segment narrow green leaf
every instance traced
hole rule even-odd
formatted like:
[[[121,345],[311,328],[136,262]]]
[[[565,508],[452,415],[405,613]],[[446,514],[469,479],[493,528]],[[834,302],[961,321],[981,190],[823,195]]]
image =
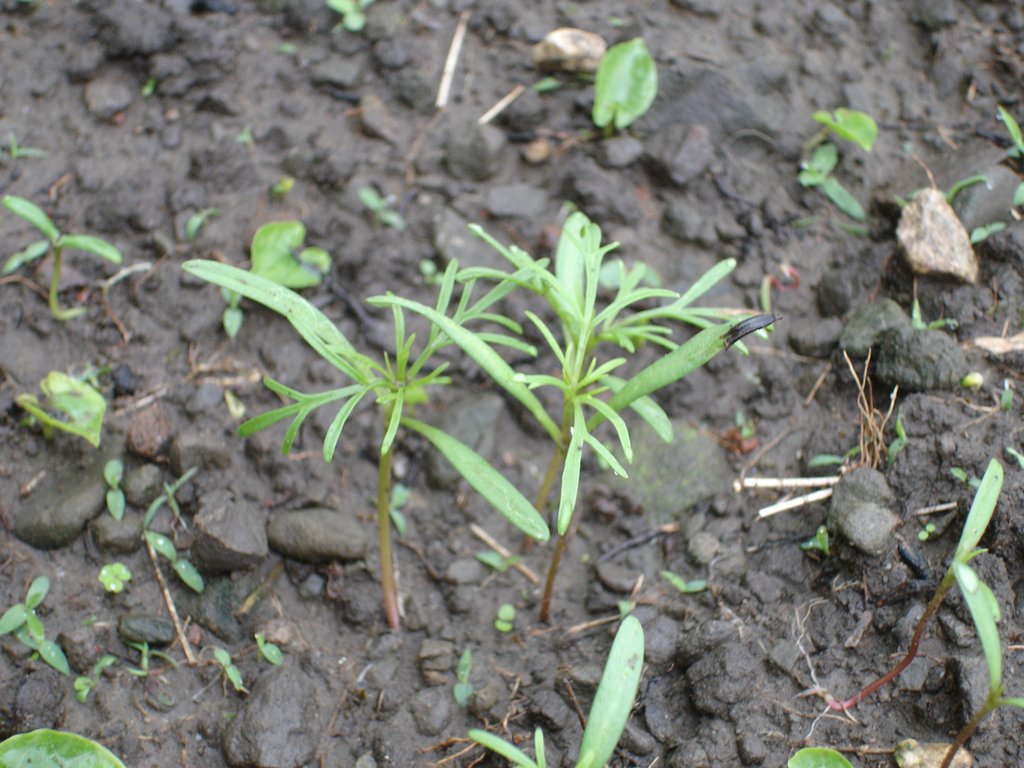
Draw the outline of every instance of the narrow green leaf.
[[[582,409],[577,406],[574,415],[574,421],[570,441],[566,450],[561,481],[561,489],[557,519],[557,531],[559,536],[564,536],[571,523],[577,500],[583,449],[587,432],[586,425],[584,421]]]
[[[399,389],[395,394],[395,398],[393,403],[390,408],[390,418],[385,431],[380,448],[381,454],[386,454],[390,452],[392,447],[393,442],[403,415],[404,407],[405,393],[405,389]]]
[[[349,417],[365,395],[371,390],[368,386],[358,390],[356,394],[349,398],[339,410],[332,421],[324,437],[323,450],[324,463],[331,463],[340,436]]]
[[[644,659],[644,635],[642,626],[635,617],[630,615],[623,620],[615,636],[591,709],[580,747],[580,755],[593,754],[593,766],[605,766],[609,760],[627,723],[638,690]]]
[[[28,609],[32,610],[39,606],[45,598],[49,591],[50,587],[50,580],[45,576],[39,576],[32,581],[27,592],[25,604]]]
[[[1010,698],[1000,698],[998,702],[998,706],[1011,706],[1024,709],[1024,697],[1012,697]]]
[[[7,634],[17,629],[25,624],[29,612],[26,606],[21,603],[17,603],[6,610],[0,619],[0,635]]]
[[[587,398],[586,402],[596,411],[602,414],[606,420],[611,422],[615,430],[626,461],[631,464],[633,457],[633,453],[628,428],[624,421],[618,413],[604,402],[595,397],[593,398]]]
[[[1015,190],[1012,200],[1012,207],[1019,207],[1024,206],[1024,182],[1022,182]],[[6,274],[6,267],[5,272]]]
[[[732,272],[738,263],[734,258],[727,258],[717,263],[702,274],[700,278],[689,287],[671,306],[680,308],[690,305]]]
[[[122,263],[123,259],[122,255],[118,249],[104,240],[94,236],[82,234],[69,234],[61,236],[57,245],[65,249],[75,249],[85,251],[101,257],[116,264]]]
[[[68,661],[61,647],[51,640],[43,640],[38,649],[39,656],[50,666],[65,675],[70,675],[71,671]]]
[[[146,530],[145,533],[146,538],[152,546],[154,550],[172,562],[177,561],[177,552],[172,541],[167,537],[154,531]]]
[[[50,249],[50,243],[46,240],[39,240],[32,243],[25,248],[11,255],[5,263],[1,273],[0,274],[7,275],[12,273],[26,264],[33,262],[46,255]]]
[[[405,416],[403,425],[423,436],[437,448],[475,490],[479,493],[517,528],[538,541],[547,541],[551,534],[543,518],[519,490],[482,457],[466,445],[441,430]]]
[[[5,195],[0,201],[3,206],[35,227],[53,244],[60,236],[60,232],[45,211],[27,199],[11,195]]]
[[[956,580],[973,619],[983,650],[990,677],[990,689],[995,690],[1001,685],[1002,659],[997,623],[1001,617],[998,603],[991,589],[985,584],[971,567],[955,560],[952,566]]]
[[[1004,475],[1002,466],[997,460],[991,459],[983,476],[964,525],[960,540],[954,554],[954,560],[964,562],[974,552],[990,521],[1001,491]]]
[[[471,729],[468,733],[468,737],[482,746],[509,760],[517,768],[539,768],[538,764],[515,746],[495,735],[479,729]]]
[[[825,179],[821,185],[821,190],[829,200],[847,215],[859,221],[863,221],[867,218],[864,210],[858,201],[834,177],[830,177]]]
[[[204,589],[204,581],[202,577],[191,562],[185,559],[178,559],[173,564],[173,568],[181,580],[191,589],[195,592],[201,594]]]
[[[1000,105],[997,108],[999,116],[1006,127],[1018,151],[1024,151],[1024,135],[1019,124],[1009,111]]]
[[[235,339],[240,331],[244,321],[244,312],[240,307],[234,306],[229,306],[224,309],[222,316],[222,325],[227,336],[231,339]]]
[[[600,459],[610,466],[613,472],[620,477],[627,478],[628,474],[626,470],[610,450],[598,439],[590,433],[586,433],[584,439],[587,444],[591,446]]]

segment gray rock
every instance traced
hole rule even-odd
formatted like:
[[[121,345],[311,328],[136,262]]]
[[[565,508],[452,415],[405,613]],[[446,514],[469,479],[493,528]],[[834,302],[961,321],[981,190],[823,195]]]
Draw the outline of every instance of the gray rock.
[[[143,518],[139,513],[127,509],[120,521],[108,514],[101,514],[93,523],[90,529],[93,540],[100,550],[108,554],[129,554],[137,550],[142,543]]]
[[[476,558],[460,558],[453,561],[447,568],[445,572],[445,580],[450,583],[458,585],[479,584],[488,574],[487,568]]]
[[[65,717],[62,701],[65,697],[64,677],[48,666],[41,666],[41,668],[24,676],[20,681],[12,683],[18,686],[14,695],[10,715],[5,714],[5,719],[11,724],[7,727],[14,732],[25,732],[45,728],[53,728]]]
[[[659,614],[652,620],[645,623],[645,647],[644,654],[645,662],[654,666],[660,666],[670,663],[674,658],[681,631],[679,623],[665,615]]]
[[[351,513],[322,508],[312,508],[283,513],[272,516],[267,526],[267,537],[271,548],[288,557],[306,562],[316,563],[334,560],[355,560],[365,557],[368,544],[366,529]]]
[[[421,673],[425,678],[432,679],[433,674],[452,671],[455,666],[456,647],[451,641],[427,638],[422,641],[417,655]]]
[[[314,757],[323,725],[323,717],[317,702],[319,685],[313,677],[301,670],[290,666],[283,666],[264,673],[253,687],[251,694],[238,714],[226,728],[223,743],[225,757],[229,765],[238,768],[297,768],[310,762]]]
[[[179,433],[170,445],[170,462],[173,473],[178,477],[192,467],[198,467],[201,473],[205,470],[229,469],[232,462],[232,454],[230,446],[221,435],[195,430]]]
[[[499,269],[509,268],[508,262],[496,251],[471,234],[467,227],[467,220],[449,208],[444,208],[434,215],[433,223],[433,247],[446,263],[456,259],[460,267],[483,266]]]
[[[883,334],[895,328],[911,328],[911,319],[896,302],[887,297],[872,304],[865,304],[856,308],[846,323],[839,338],[839,347],[847,351],[851,357],[865,358],[870,350],[875,347]]]
[[[611,223],[620,223],[632,225],[643,217],[637,195],[631,191],[622,189],[621,177],[618,173],[603,169],[593,160],[580,154],[573,157],[564,165],[559,192],[566,197],[574,201],[593,221],[600,221],[604,225]]]
[[[869,555],[882,555],[892,545],[893,533],[900,520],[890,509],[895,503],[895,498],[883,475],[876,470],[866,467],[860,467],[847,474],[835,487],[831,501],[828,517],[828,527],[843,536],[852,546]]]
[[[611,561],[597,563],[595,567],[595,572],[600,583],[606,588],[612,592],[620,594],[629,594],[635,585],[638,574],[636,570],[627,567]]]
[[[100,41],[106,49],[108,56],[115,59],[149,56],[171,48],[178,38],[171,15],[165,12],[158,4],[140,3],[130,0],[90,0],[83,4],[85,9],[94,15]]]
[[[962,190],[954,200],[954,208],[968,233],[975,228],[997,221],[1010,222],[1013,196],[1021,181],[1020,177],[1007,166],[996,164],[985,169],[982,174],[987,178],[987,182],[973,185]]]
[[[790,346],[799,354],[809,357],[820,358],[828,358],[836,347],[843,329],[843,323],[837,318],[824,318],[815,323],[802,323],[790,329],[788,338]]]
[[[907,263],[915,274],[945,276],[972,283],[977,281],[979,268],[978,259],[965,228],[943,193],[936,189],[928,188],[922,190],[903,208],[897,230],[897,238]]]
[[[441,733],[448,724],[452,714],[453,699],[449,687],[434,687],[419,690],[413,697],[410,705],[412,714],[418,730],[423,736],[436,736]]]
[[[151,645],[162,646],[172,643],[176,637],[174,626],[170,620],[162,617],[146,614],[130,614],[121,617],[118,624],[118,632],[123,640],[138,643],[147,643]]]
[[[314,66],[310,72],[310,79],[314,85],[326,85],[347,90],[354,89],[361,83],[363,67],[357,60],[339,57],[331,57],[326,61]]]
[[[898,385],[903,392],[939,389],[951,390],[957,388],[959,381],[967,371],[967,363],[954,338],[943,332],[935,330],[916,330],[903,328],[887,332],[879,342],[874,370],[877,379],[890,385]]]
[[[363,133],[372,138],[379,138],[393,144],[397,143],[399,139],[399,127],[383,100],[374,93],[366,92],[360,101],[360,114]]]
[[[495,457],[495,444],[496,424],[505,412],[504,402],[500,395],[493,393],[482,393],[467,392],[458,394],[454,402],[443,416],[443,427],[447,433],[464,443],[486,459],[491,460]],[[439,488],[452,488],[462,477],[438,451],[431,451],[427,456],[427,476],[432,485]]]
[[[709,499],[730,485],[733,473],[721,447],[688,424],[684,419],[673,421],[674,441],[668,446],[645,424],[639,424],[631,430],[634,459],[632,464],[625,466],[630,478],[614,478],[612,482],[619,492],[624,493],[633,505],[641,507],[653,522],[663,522],[676,519],[697,504]]]
[[[85,86],[84,95],[87,109],[95,117],[100,120],[108,120],[116,114],[125,110],[133,103],[138,88],[134,82],[120,73],[111,73],[100,77],[90,82]]]
[[[694,564],[701,566],[706,566],[724,550],[723,544],[715,536],[707,532],[699,531],[688,538],[687,545],[687,554]]]
[[[504,132],[493,125],[480,125],[475,122],[453,126],[447,144],[447,167],[455,178],[483,181],[494,175],[501,165],[508,142]]]
[[[128,503],[139,508],[144,508],[158,496],[163,493],[163,473],[156,464],[146,463],[127,472],[121,485]]]
[[[714,147],[707,128],[699,124],[687,127],[679,124],[669,124],[650,139],[647,145],[647,156],[654,167],[662,176],[671,180],[675,185],[682,187],[705,171],[714,159]]]
[[[631,136],[621,135],[609,138],[601,142],[597,148],[597,155],[603,166],[610,168],[624,168],[635,162],[643,153],[643,143]]]
[[[491,214],[496,217],[515,217],[531,219],[537,217],[549,207],[548,196],[544,189],[526,183],[514,183],[495,186],[488,189],[486,197],[486,207]]]
[[[194,539],[192,547],[192,558],[199,569],[206,573],[219,574],[252,567],[262,562],[268,553],[266,531],[262,515],[249,504],[241,501],[231,491],[219,488],[202,498],[200,509],[194,518]]]

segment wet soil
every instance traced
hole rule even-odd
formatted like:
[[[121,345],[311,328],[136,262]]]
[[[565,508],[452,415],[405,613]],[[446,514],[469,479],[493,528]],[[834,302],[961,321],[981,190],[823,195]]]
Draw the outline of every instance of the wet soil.
[[[804,743],[844,748],[856,766],[887,766],[899,740],[948,741],[984,696],[987,678],[967,611],[951,596],[912,666],[848,719],[824,714],[821,698],[798,696],[815,685],[847,697],[897,659],[954,546],[973,491],[949,471],[979,477],[992,456],[1006,465],[1006,485],[977,567],[1001,602],[1006,691],[1020,695],[1024,471],[1006,448],[1021,449],[1021,398],[1000,409],[1000,395],[1019,386],[1021,351],[985,352],[973,340],[1020,332],[1024,230],[995,191],[1018,180],[996,104],[1023,118],[1024,14],[1016,3],[836,2],[509,3],[375,2],[363,33],[331,32],[338,19],[317,0],[0,2],[0,191],[42,204],[63,230],[98,234],[122,249],[129,272],[102,290],[114,270],[72,254],[63,276],[63,301],[87,308],[86,316],[63,324],[50,318],[45,299],[48,261],[0,280],[0,605],[13,606],[40,574],[53,584],[38,615],[81,673],[103,652],[118,656],[82,705],[70,684],[8,635],[0,640],[0,737],[41,726],[74,730],[104,742],[130,766],[392,766],[496,764],[463,739],[468,728],[487,726],[518,739],[545,728],[551,765],[572,765],[585,711],[604,660],[620,601],[633,599],[647,635],[647,665],[635,710],[614,766],[780,766]],[[380,609],[372,514],[378,429],[370,409],[355,413],[331,466],[318,457],[325,417],[307,427],[289,460],[276,452],[284,427],[242,441],[230,403],[257,414],[276,403],[258,382],[265,373],[305,391],[338,386],[282,319],[249,304],[237,339],[225,337],[221,294],[180,271],[184,259],[209,257],[245,265],[251,236],[263,221],[297,217],[335,260],[328,282],[306,293],[358,344],[386,348],[386,317],[359,300],[389,290],[430,301],[420,263],[491,263],[495,257],[463,233],[466,222],[481,222],[501,240],[547,255],[563,201],[578,204],[633,261],[646,261],[669,287],[681,290],[718,259],[737,258],[738,269],[708,300],[758,310],[762,280],[772,276],[776,333],[719,357],[660,398],[681,433],[673,449],[651,449],[626,486],[587,465],[585,517],[568,551],[550,626],[536,621],[537,588],[516,570],[492,574],[475,560],[474,521],[512,549],[519,537],[462,484],[431,468],[428,447],[409,438],[399,447],[395,471],[412,493],[398,555],[406,628],[388,633]],[[813,557],[798,548],[830,515],[827,501],[758,521],[757,510],[778,497],[733,492],[733,477],[832,474],[807,465],[816,454],[843,454],[860,440],[857,388],[837,344],[853,318],[892,300],[908,313],[916,294],[925,321],[951,317],[956,365],[984,375],[979,390],[929,384],[897,394],[907,444],[883,473],[881,497],[898,526],[872,555],[833,530],[831,557]],[[660,90],[652,109],[624,135],[605,139],[590,133],[591,84],[565,75],[553,93],[525,92],[484,130],[475,121],[517,85],[537,82],[529,48],[549,30],[566,24],[594,31],[613,42],[643,35],[658,64]],[[977,285],[912,276],[896,252],[897,197],[933,183],[942,189],[975,172],[991,176],[957,204],[969,228],[1001,218],[1008,226],[981,245]],[[796,178],[813,111],[842,105],[872,113],[881,129],[872,153],[843,145],[837,176],[870,213],[863,231]],[[181,520],[164,508],[153,522],[204,570],[207,590],[197,598],[162,566],[196,664],[174,642],[144,670],[125,636],[167,639],[165,599],[137,530],[147,502],[190,466],[199,471],[180,491]],[[101,450],[26,428],[14,399],[52,371],[96,371],[109,405]],[[430,407],[433,420],[479,411],[481,448],[532,496],[544,469],[546,446],[462,363],[465,388]],[[310,507],[331,509],[356,525],[347,554],[325,563],[285,558],[259,534],[274,517]],[[1001,711],[968,744],[982,766],[1024,765],[1021,714]],[[121,457],[132,480],[127,535],[116,535],[102,510],[102,460]],[[25,518],[73,508],[89,525],[60,541],[22,532]],[[366,186],[394,196],[407,228],[376,227],[357,197]],[[436,89],[461,12],[469,22],[446,108],[435,108]],[[221,523],[242,560],[188,551],[191,543]],[[472,648],[474,697],[464,710],[452,699],[456,657]],[[122,560],[135,575],[123,594],[105,595],[96,574],[110,560]],[[230,651],[250,692],[234,692],[212,660],[215,646]],[[4,257],[33,239],[28,229],[6,212],[1,224]],[[707,592],[682,596],[658,575],[664,569],[710,582]],[[253,634],[262,631],[285,651],[281,669],[258,659]],[[924,543],[917,509],[952,503]],[[499,634],[492,624],[498,604],[518,606],[514,632]],[[216,207],[195,241],[185,237],[189,216]],[[874,405],[885,412],[893,382],[873,379]],[[543,162],[527,163],[524,149],[538,139],[553,151]],[[549,548],[536,546],[522,562],[543,574]],[[296,184],[281,201],[267,191],[285,175]],[[908,566],[900,541],[924,559],[924,570]],[[11,141],[47,155],[11,156]],[[753,432],[736,435],[737,414]]]

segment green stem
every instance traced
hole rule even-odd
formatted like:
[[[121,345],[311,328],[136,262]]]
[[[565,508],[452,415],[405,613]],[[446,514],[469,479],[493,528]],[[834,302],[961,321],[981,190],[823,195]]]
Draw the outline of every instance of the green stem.
[[[543,496],[538,498],[537,510],[543,515],[544,507],[540,506],[541,500],[546,507],[555,478],[564,466],[566,452],[570,439],[570,434],[573,417],[573,408],[571,403],[566,403],[563,412],[563,420],[560,439],[552,455],[542,488]],[[542,596],[540,612],[540,620],[545,623],[549,622],[554,586],[562,557],[566,547],[575,530],[576,518],[575,513],[572,522],[564,535],[559,536],[549,564]]]
[[[53,270],[48,298],[49,307],[53,316],[60,321],[65,321],[73,318],[83,313],[84,308],[62,308],[59,304],[58,298],[59,284],[62,262],[62,247],[55,245],[54,249]]]
[[[385,614],[389,628],[394,631],[400,630],[401,625],[394,571],[393,554],[390,531],[391,526],[390,515],[390,500],[392,451],[380,455],[378,469],[377,514],[381,568],[381,582]],[[385,425],[389,422],[389,412],[385,412]]]
[[[999,706],[999,700],[1001,696],[1000,685],[996,689],[990,690],[985,702],[975,715],[971,719],[960,731],[947,750],[939,768],[949,768],[958,750],[965,745],[980,723],[995,709]]]

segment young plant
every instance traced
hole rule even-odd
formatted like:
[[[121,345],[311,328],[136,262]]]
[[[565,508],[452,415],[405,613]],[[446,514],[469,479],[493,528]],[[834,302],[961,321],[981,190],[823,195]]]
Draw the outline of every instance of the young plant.
[[[844,701],[838,701],[826,692],[816,691],[823,695],[831,710],[844,712],[855,706],[882,687],[896,679],[916,656],[924,630],[942,602],[946,594],[956,581],[967,579],[960,585],[973,615],[972,600],[990,602],[984,597],[968,596],[964,588],[964,583],[978,593],[980,589],[971,578],[965,570],[969,561],[982,551],[977,546],[988,525],[994,511],[1003,484],[1003,469],[997,460],[991,459],[979,485],[966,520],[959,542],[953,555],[952,562],[918,622],[906,654],[891,670]],[[987,626],[985,631],[991,644],[991,630]],[[1000,687],[996,700],[1001,701],[1002,692]],[[990,656],[986,648],[986,660]]]
[[[118,658],[110,654],[104,654],[93,666],[89,675],[82,675],[77,677],[73,684],[77,700],[84,704],[87,700],[90,693],[96,686],[100,676],[105,669],[117,662]]]
[[[405,220],[398,211],[391,209],[396,200],[393,195],[382,197],[377,190],[371,187],[366,187],[358,190],[358,198],[373,216],[373,230],[378,230],[383,226],[389,227],[399,230],[405,230]]]
[[[329,8],[342,16],[342,20],[336,25],[333,31],[338,32],[341,28],[351,32],[358,32],[362,30],[366,23],[365,8],[372,4],[375,0],[326,0],[326,4]]]
[[[323,459],[330,463],[347,420],[363,400],[370,397],[379,407],[381,426],[376,502],[384,611],[390,628],[399,629],[400,614],[394,574],[391,534],[391,468],[395,442],[400,426],[422,436],[445,456],[470,485],[527,535],[546,541],[550,534],[543,519],[521,493],[482,457],[441,430],[412,418],[412,409],[427,399],[429,387],[448,383],[444,364],[432,363],[435,353],[455,341],[476,351],[475,359],[487,361],[481,366],[536,412],[543,413],[542,405],[524,384],[514,381],[514,372],[490,345],[501,344],[531,354],[531,347],[502,332],[468,331],[466,324],[477,321],[497,323],[504,329],[519,333],[517,324],[493,312],[491,307],[516,287],[512,283],[501,283],[475,302],[471,301],[475,279],[466,280],[458,303],[453,298],[459,273],[457,263],[451,262],[437,286],[438,296],[435,308],[429,308],[431,325],[419,354],[413,355],[414,335],[407,333],[404,313],[397,297],[383,297],[380,302],[391,305],[396,353],[378,360],[361,353],[321,311],[292,291],[260,275],[211,261],[190,261],[182,266],[186,271],[256,301],[285,316],[310,347],[352,383],[315,395],[300,392],[268,377],[263,380],[268,389],[291,402],[248,421],[239,428],[240,435],[247,436],[283,420],[292,420],[282,443],[282,452],[288,454],[306,417],[317,407],[341,404],[323,439]]]
[[[509,633],[513,630],[516,613],[516,607],[509,603],[503,603],[498,608],[494,624],[495,629],[499,632],[505,634]]]
[[[257,644],[259,655],[270,664],[276,666],[281,666],[283,659],[282,652],[276,644],[266,641],[264,633],[255,633],[255,640]]]
[[[99,573],[98,579],[106,591],[112,594],[117,594],[123,591],[123,590],[132,577],[131,571],[127,566],[120,562],[114,562],[103,565]]]
[[[64,675],[70,675],[70,667],[63,651],[54,641],[45,639],[45,632],[41,621],[36,614],[36,609],[42,602],[49,591],[50,583],[48,577],[40,576],[33,580],[27,591],[25,602],[10,606],[0,619],[0,635],[11,633],[23,644],[35,651],[43,661]]]
[[[233,663],[230,653],[222,647],[214,647],[213,652],[215,661],[220,668],[225,678],[232,686],[236,692],[245,693],[249,692],[244,686],[241,674],[237,667]]]
[[[54,429],[79,436],[95,448],[100,445],[106,402],[102,394],[84,378],[77,378],[58,371],[52,371],[40,383],[43,400],[26,392],[15,397],[15,403],[28,413],[30,423],[38,423],[47,439],[52,438]]]
[[[591,708],[580,746],[576,768],[605,768],[627,723],[639,685],[644,659],[644,634],[640,623],[634,616],[626,616],[618,629]],[[486,731],[475,729],[468,731],[469,738],[505,758],[518,768],[546,768],[543,733],[539,727],[535,732],[535,749],[536,759],[532,759],[511,743]]]
[[[547,260],[536,260],[520,248],[503,246],[477,226],[470,229],[500,253],[517,270],[512,274],[489,268],[473,268],[463,271],[462,278],[496,280],[499,287],[513,283],[533,292],[546,301],[557,317],[560,325],[553,330],[533,311],[525,314],[549,346],[560,368],[558,375],[513,373],[489,346],[482,345],[429,306],[397,297],[376,297],[369,302],[416,311],[441,329],[502,386],[522,403],[552,439],[554,447],[536,502],[536,510],[545,510],[556,481],[560,476],[560,496],[557,507],[557,542],[548,572],[541,604],[541,619],[548,621],[557,569],[574,527],[583,451],[587,447],[618,474],[625,477],[623,465],[593,432],[600,423],[610,421],[627,463],[632,456],[629,432],[620,412],[630,406],[667,442],[673,437],[669,417],[648,395],[684,377],[745,336],[774,322],[774,316],[764,315],[729,324],[716,324],[712,321],[732,312],[689,306],[736,266],[732,259],[717,264],[684,293],[639,285],[646,271],[641,266],[630,270],[620,262],[619,288],[607,304],[599,306],[599,278],[604,257],[618,244],[601,245],[601,229],[578,211],[566,220],[551,272]],[[630,354],[648,342],[669,352],[625,382],[613,373],[627,362],[626,356],[605,359],[602,344],[611,344]],[[554,387],[562,401],[560,419],[552,418],[531,393],[537,387]],[[681,346],[671,339],[670,321],[691,323],[705,329]],[[651,305],[661,299],[669,303]]]
[[[826,526],[822,525],[818,527],[814,536],[800,544],[801,551],[810,552],[819,552],[827,558],[830,554],[830,547],[828,530]]]
[[[9,133],[6,155],[12,160],[36,158],[47,158],[48,152],[40,148],[22,146],[14,133]],[[0,164],[6,165],[5,154],[4,150],[0,147]]]
[[[114,246],[95,236],[80,234],[62,234],[44,211],[29,200],[11,195],[6,195],[0,201],[3,206],[39,230],[45,239],[34,242],[21,251],[11,256],[5,264],[2,273],[6,275],[26,264],[39,259],[53,251],[53,271],[49,291],[49,306],[52,314],[57,320],[65,321],[81,315],[86,311],[84,307],[70,308],[61,307],[58,299],[59,283],[64,249],[81,250],[117,264],[122,263],[122,255]]]
[[[164,485],[164,491],[151,502],[143,518],[143,534],[146,545],[170,561],[172,568],[184,584],[195,592],[202,593],[205,587],[203,578],[190,561],[178,555],[175,545],[166,535],[148,529],[158,511],[166,504],[171,510],[176,521],[181,522],[181,513],[176,498],[177,491],[199,471],[193,467],[187,471],[174,483]]]
[[[453,688],[453,696],[459,707],[464,708],[467,706],[472,695],[474,688],[469,679],[472,667],[472,654],[471,650],[468,646],[460,656],[456,668],[456,682]]]
[[[126,502],[124,493],[120,486],[124,473],[124,463],[117,459],[112,459],[105,464],[103,474],[108,489],[105,495],[106,507],[114,519],[119,521],[123,518]]]
[[[602,58],[597,71],[592,117],[594,125],[608,133],[624,130],[649,109],[656,96],[658,87],[656,65],[641,37],[611,47]]]
[[[787,763],[787,768],[853,768],[852,764],[839,752],[830,748],[814,747],[800,749]]]
[[[844,213],[858,221],[865,221],[866,215],[861,205],[831,174],[838,163],[838,151],[835,144],[824,140],[831,134],[856,144],[869,153],[877,136],[877,125],[869,114],[840,107],[833,113],[818,111],[813,114],[813,119],[823,125],[822,129],[805,144],[805,152],[810,152],[810,158],[802,162],[798,180],[804,188],[820,188],[823,194]]]
[[[41,768],[61,766],[76,766],[82,768],[125,768],[124,764],[111,752],[96,742],[76,734],[45,729],[41,729],[12,736],[0,743],[0,766],[37,766]]]
[[[661,570],[660,575],[681,593],[686,594],[693,594],[702,592],[707,589],[707,581],[700,579],[688,581],[674,572],[667,570]]]

